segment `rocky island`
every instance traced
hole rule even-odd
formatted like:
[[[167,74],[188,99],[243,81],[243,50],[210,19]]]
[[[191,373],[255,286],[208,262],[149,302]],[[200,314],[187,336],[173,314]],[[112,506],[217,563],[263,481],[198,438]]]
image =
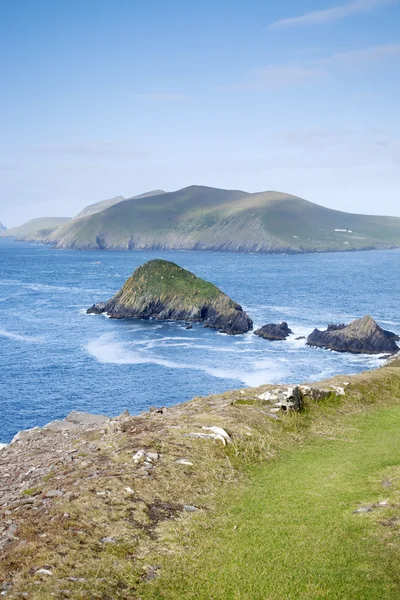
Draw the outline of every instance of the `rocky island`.
[[[285,340],[289,335],[293,333],[286,322],[282,322],[278,324],[269,323],[265,325],[259,329],[254,332],[254,334],[267,340],[272,341],[280,341]]]
[[[399,349],[395,342],[400,340],[399,336],[394,333],[382,329],[369,315],[365,317],[354,321],[348,325],[343,324],[337,325],[330,324],[325,332],[316,329],[307,337],[307,345],[315,347],[319,347],[332,350],[339,352],[347,352],[359,354],[379,354],[384,353],[393,354],[397,353]]]
[[[204,323],[204,327],[210,327],[231,335],[242,334],[251,330],[253,326],[252,321],[242,307],[231,299],[213,284],[195,276],[194,274],[171,262],[157,259],[148,262],[136,269],[132,275],[116,295],[105,303],[96,304],[87,310],[87,314],[99,314],[106,313],[110,318],[121,319],[133,319],[131,318],[200,322]]]

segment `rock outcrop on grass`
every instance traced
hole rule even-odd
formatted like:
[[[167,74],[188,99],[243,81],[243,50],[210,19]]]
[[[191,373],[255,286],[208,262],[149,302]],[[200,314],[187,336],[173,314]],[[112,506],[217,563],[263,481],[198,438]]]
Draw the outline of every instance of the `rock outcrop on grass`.
[[[87,310],[87,314],[99,314],[106,313],[110,318],[119,319],[133,319],[131,318],[200,322],[206,327],[214,328],[221,332],[233,335],[246,333],[252,329],[253,325],[252,321],[242,307],[231,299],[214,285],[198,277],[174,263],[163,260],[152,260],[139,267],[126,282],[121,290],[112,298],[104,303],[95,304]]]
[[[399,349],[395,342],[400,340],[399,336],[394,333],[382,329],[369,315],[363,318],[356,320],[348,325],[343,324],[337,325],[329,325],[326,331],[321,331],[316,329],[307,337],[307,345],[315,347],[319,347],[332,350],[339,352],[347,352],[359,354],[376,354],[387,353],[392,354],[397,353]]]
[[[262,327],[254,332],[254,334],[265,339],[270,341],[281,340],[285,340],[289,335],[293,333],[286,322],[282,322],[278,324],[267,324]]]

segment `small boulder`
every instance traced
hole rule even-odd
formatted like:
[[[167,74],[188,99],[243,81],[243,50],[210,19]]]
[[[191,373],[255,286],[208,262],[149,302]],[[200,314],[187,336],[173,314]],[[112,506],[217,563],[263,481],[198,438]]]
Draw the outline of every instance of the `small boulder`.
[[[286,322],[282,322],[277,324],[270,323],[265,325],[259,329],[254,332],[254,334],[270,341],[281,340],[285,340],[289,335],[293,333]]]

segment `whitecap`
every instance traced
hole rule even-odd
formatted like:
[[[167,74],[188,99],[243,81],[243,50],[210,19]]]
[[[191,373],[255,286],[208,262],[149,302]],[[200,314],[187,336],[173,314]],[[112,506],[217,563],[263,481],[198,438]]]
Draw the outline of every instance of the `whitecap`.
[[[3,337],[13,340],[18,341],[32,343],[40,343],[44,341],[44,338],[41,336],[28,336],[9,331],[2,329],[0,329],[0,336]]]
[[[205,364],[199,364],[181,363],[161,358],[157,356],[143,353],[126,348],[126,345],[116,341],[112,335],[106,334],[95,340],[90,341],[85,347],[86,351],[100,363],[111,364],[137,365],[142,364],[155,364],[167,368],[193,370],[199,371],[220,379],[226,379],[234,381],[240,381],[246,385],[251,386],[260,385],[266,383],[274,383],[280,380],[285,373],[283,369],[277,365],[276,361],[265,360],[260,364],[261,368],[247,370],[227,369],[209,366]]]

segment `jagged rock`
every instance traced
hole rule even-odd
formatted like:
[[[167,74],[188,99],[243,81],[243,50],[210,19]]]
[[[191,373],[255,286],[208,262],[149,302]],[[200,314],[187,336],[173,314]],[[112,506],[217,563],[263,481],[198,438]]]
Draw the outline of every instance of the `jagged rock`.
[[[202,322],[204,326],[216,329],[223,333],[234,335],[245,333],[251,330],[253,326],[252,321],[242,307],[231,299],[214,285],[197,277],[192,273],[171,262],[160,260],[152,260],[139,267],[126,282],[121,290],[112,298],[108,302],[96,304],[87,310],[87,314],[100,314],[105,313],[111,318],[119,319],[130,318]]]
[[[333,350],[340,352],[347,352],[365,354],[397,353],[399,349],[395,342],[400,339],[396,334],[384,330],[369,316],[354,321],[348,325],[329,325],[326,331],[321,331],[316,329],[307,337],[307,345],[316,347],[320,347]]]
[[[282,322],[278,324],[267,324],[262,327],[253,333],[258,336],[271,341],[280,340],[285,340],[289,335],[293,333],[286,322]]]
[[[267,391],[259,395],[258,398],[263,401],[269,402],[273,405],[273,409],[287,411],[291,410],[300,411],[303,407],[303,392],[299,386],[293,386],[285,388],[278,387]]]

